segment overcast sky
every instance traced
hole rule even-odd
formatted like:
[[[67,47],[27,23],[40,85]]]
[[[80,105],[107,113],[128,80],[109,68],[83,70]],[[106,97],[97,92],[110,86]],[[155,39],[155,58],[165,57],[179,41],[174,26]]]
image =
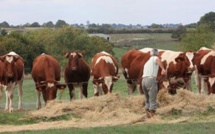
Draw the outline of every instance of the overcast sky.
[[[58,19],[63,20],[70,24],[78,23],[79,24],[86,24],[87,20],[91,23],[100,24],[110,24],[114,23],[119,24],[133,24],[150,25],[153,23],[159,24],[174,23],[179,23],[186,24],[195,23],[199,21],[200,17],[211,11],[215,12],[215,0],[0,0],[0,23],[4,21],[8,22],[11,25],[20,25],[28,23],[38,22],[40,24],[51,21],[55,24]]]

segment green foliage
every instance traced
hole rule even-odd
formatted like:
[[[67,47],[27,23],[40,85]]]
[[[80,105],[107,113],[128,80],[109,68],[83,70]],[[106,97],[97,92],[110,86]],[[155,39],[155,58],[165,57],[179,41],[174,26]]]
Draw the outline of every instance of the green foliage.
[[[210,25],[210,28],[214,30],[215,30],[215,12],[211,12],[207,13],[203,16],[201,17],[198,23],[198,25],[206,24]]]
[[[203,24],[199,26],[194,30],[190,31],[186,34],[185,33],[182,37],[181,44],[181,46],[183,50],[193,50],[195,51],[202,47],[202,46],[210,48],[211,48],[213,44],[214,46],[215,40],[215,34],[211,28],[210,29],[210,25],[204,24]]]
[[[173,32],[171,36],[171,38],[172,38],[176,39],[181,40],[181,35],[186,33],[187,32],[186,27],[185,27],[182,25],[181,25],[174,31]]]
[[[37,22],[32,23],[30,26],[33,27],[40,27],[40,24]]]
[[[52,21],[50,21],[48,22],[43,24],[43,27],[47,27],[51,28],[55,26],[54,25]]]
[[[7,35],[7,31],[5,29],[1,29],[0,27],[0,36],[3,35],[3,36]]]
[[[64,26],[68,26],[68,24],[63,20],[58,20],[55,25],[56,28],[60,28]]]
[[[0,27],[10,27],[10,25],[5,21],[1,23],[0,22]]]
[[[44,51],[44,47],[40,45],[41,44],[36,45],[33,40],[28,39],[26,36],[17,32],[13,32],[6,36],[0,37],[0,46],[1,50],[0,51],[0,55],[3,55],[12,51],[16,52],[18,54],[24,59],[25,65],[25,73],[30,73],[32,64],[33,61],[36,56],[36,55],[41,54],[42,51]]]
[[[90,62],[92,57],[98,52],[102,51],[106,51],[112,54],[113,54],[112,48],[113,46],[114,45],[109,42],[108,42],[102,38],[98,37],[89,37],[88,34],[80,29],[71,27],[69,26],[63,26],[60,28],[55,29],[47,28],[46,28],[38,30],[29,31],[25,33],[15,32],[13,32],[6,36],[0,36],[0,55],[3,55],[11,51],[13,51],[20,55],[24,59],[25,63],[25,65],[26,73],[30,73],[31,71],[33,60],[39,55],[43,53],[46,53],[51,55],[57,59],[63,67],[64,67],[67,61],[67,60],[63,55],[62,51],[75,50],[85,51],[85,53],[84,57],[86,61]]]

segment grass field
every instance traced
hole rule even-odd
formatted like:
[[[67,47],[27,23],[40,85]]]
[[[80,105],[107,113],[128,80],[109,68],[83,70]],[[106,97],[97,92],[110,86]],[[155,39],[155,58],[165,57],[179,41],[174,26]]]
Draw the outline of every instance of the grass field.
[[[18,132],[15,134],[57,134],[61,133],[66,134],[91,134],[213,134],[214,132],[214,127],[215,123],[210,122],[208,123],[191,123],[171,124],[157,124],[137,125],[125,126],[101,127],[97,127],[81,129],[77,128],[63,129],[55,129],[39,131],[32,131]]]
[[[114,43],[116,47],[129,49],[133,48],[138,49],[145,47],[151,47],[161,49],[177,50],[178,51],[180,50],[180,46],[178,41],[171,39],[171,34],[169,33],[154,33],[148,34],[150,33],[145,33],[143,34],[114,34],[110,35],[111,39],[111,43],[112,41]]]
[[[72,125],[70,129],[54,129],[43,131],[32,131],[18,132],[21,133],[41,133],[39,134],[48,133],[77,133],[79,134],[84,133],[105,134],[110,133],[117,134],[134,133],[138,133],[171,134],[176,134],[183,133],[192,134],[209,133],[213,133],[214,129],[215,122],[201,123],[192,123],[170,124],[153,124],[141,125],[121,126],[117,126],[97,127],[81,129],[72,127]],[[115,53],[115,56],[118,60],[120,65],[120,60],[123,54],[127,51],[132,48],[154,47],[163,49],[178,50],[179,46],[178,42],[174,41],[170,38],[171,34],[120,34],[111,35],[111,40],[117,46],[113,49]],[[26,120],[19,120],[29,111],[36,110],[36,96],[34,83],[32,79],[25,79],[24,81],[23,94],[23,98],[24,112],[5,113],[3,109],[5,101],[5,95],[3,95],[3,98],[0,104],[0,125],[19,125],[36,123],[39,121],[30,119]],[[126,81],[121,73],[121,77],[115,84],[113,89],[113,93],[118,93],[123,96],[128,97]],[[69,102],[68,87],[62,92],[58,92],[57,100],[61,100],[65,102]],[[93,90],[92,79],[90,79],[88,87],[88,96],[89,98],[93,96]],[[16,111],[17,105],[18,100],[17,93],[17,88],[16,86],[14,97],[14,105]],[[192,83],[194,92],[197,92],[194,81],[193,79]],[[76,90],[76,97],[78,100],[78,90]],[[134,95],[134,96],[139,94],[137,90]],[[60,81],[64,82],[63,77]],[[43,98],[41,98],[41,99],[43,103]]]

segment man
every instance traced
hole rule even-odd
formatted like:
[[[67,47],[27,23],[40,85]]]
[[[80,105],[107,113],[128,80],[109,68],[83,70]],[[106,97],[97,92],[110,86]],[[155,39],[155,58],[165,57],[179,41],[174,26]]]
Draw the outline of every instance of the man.
[[[160,59],[158,56],[158,50],[156,49],[152,49],[150,52],[151,57],[150,58],[146,63],[144,66],[142,80],[142,88],[144,92],[145,98],[145,107],[146,113],[148,118],[150,118],[154,116],[157,108],[157,101],[156,103],[158,89],[157,80],[157,75],[159,67],[162,69],[161,74],[161,75],[165,75],[166,72]]]

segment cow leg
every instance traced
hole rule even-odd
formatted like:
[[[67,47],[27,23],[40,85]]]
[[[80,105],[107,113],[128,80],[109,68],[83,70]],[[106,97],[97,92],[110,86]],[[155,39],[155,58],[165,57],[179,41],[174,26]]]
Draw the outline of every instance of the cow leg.
[[[22,102],[22,98],[23,90],[22,91],[23,85],[23,81],[20,81],[18,84],[19,88],[18,89],[19,103],[18,104],[18,110],[22,110],[23,106]]]
[[[81,95],[83,98],[83,94],[86,99],[88,97],[88,93],[87,89],[88,87],[88,83],[83,83],[81,87],[82,88],[81,91]]]
[[[103,95],[104,93],[101,85],[99,85],[98,88],[99,95]]]
[[[185,83],[186,85],[187,90],[192,92],[191,79],[190,79]]]
[[[69,90],[70,100],[75,100],[75,92],[73,84],[69,84],[68,86]]]
[[[215,82],[215,78],[213,77],[209,77],[208,80],[208,90],[209,88],[208,93],[209,95],[213,93],[214,93],[214,91],[213,86]]]
[[[1,102],[3,94],[3,89],[1,88],[3,88],[1,84],[0,89],[0,105],[1,103]]]
[[[39,109],[41,108],[41,99],[40,101],[41,92],[38,90],[36,90],[37,95],[37,99],[36,108]]]
[[[8,93],[6,89],[5,94],[6,99],[5,106],[5,111],[8,111],[9,109],[9,102]]]
[[[136,87],[133,81],[131,80],[127,80],[128,96],[129,94],[129,96],[133,94],[136,89]]]
[[[13,92],[15,85],[15,83],[13,83],[7,87],[6,92],[6,103],[5,110],[7,111],[8,109],[9,112],[13,112],[13,100],[12,102],[13,98]]]
[[[98,96],[103,94],[103,93],[102,89],[100,85],[97,85],[93,84],[94,92],[94,96]]]
[[[93,84],[94,92],[94,96],[99,96],[99,89],[98,91],[99,85]]]
[[[194,79],[199,92],[200,94],[201,92],[201,79],[199,74],[198,73],[198,72],[197,68],[194,72]]]
[[[207,94],[209,93],[206,91],[208,91],[208,87],[204,79],[204,78],[201,77],[201,89],[200,93]]]

